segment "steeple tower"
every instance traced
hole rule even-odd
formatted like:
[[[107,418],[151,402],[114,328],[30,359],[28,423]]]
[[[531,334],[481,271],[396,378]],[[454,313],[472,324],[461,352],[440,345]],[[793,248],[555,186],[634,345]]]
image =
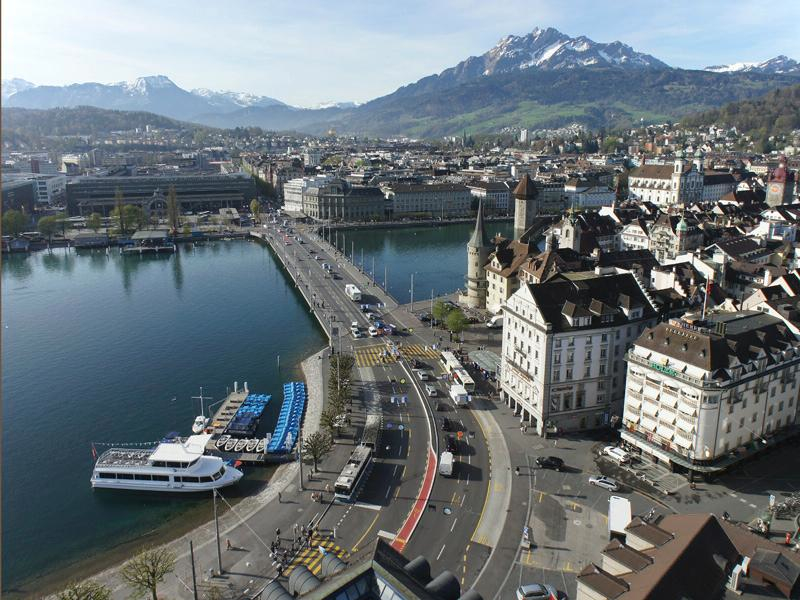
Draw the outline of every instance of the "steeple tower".
[[[514,240],[520,240],[527,229],[533,224],[533,220],[538,214],[538,190],[535,184],[528,174],[525,174],[513,192],[515,204],[514,223]]]
[[[467,305],[472,308],[486,308],[488,285],[485,267],[491,248],[484,229],[483,221],[482,198],[479,202],[475,228],[467,246],[468,259],[467,282]]]

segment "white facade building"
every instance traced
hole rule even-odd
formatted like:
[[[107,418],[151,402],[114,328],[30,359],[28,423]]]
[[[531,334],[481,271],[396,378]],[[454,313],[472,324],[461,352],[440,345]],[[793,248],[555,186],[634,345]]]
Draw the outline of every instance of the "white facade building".
[[[796,422],[798,389],[797,380],[800,367],[800,342],[780,319],[754,311],[717,314],[700,324],[676,319],[644,331],[627,356],[628,366],[622,436],[623,440],[657,459],[677,468],[706,474],[722,470],[737,459],[761,448]]]
[[[390,201],[389,208],[395,218],[409,215],[438,217],[465,216],[470,213],[472,195],[466,186],[458,184],[391,184],[385,191],[386,199]]]
[[[639,200],[651,202],[662,207],[667,207],[681,204],[685,205],[701,201],[703,196],[703,183],[704,179],[702,157],[697,157],[694,162],[688,164],[684,159],[682,152],[678,152],[672,165],[646,164],[632,171],[629,177],[629,194]]]
[[[284,203],[283,209],[288,212],[305,212],[304,195],[309,188],[316,187],[321,187],[332,181],[333,175],[321,175],[314,177],[308,177],[298,178],[287,181],[283,184]]]
[[[655,322],[657,310],[631,273],[603,276],[588,272],[560,274],[542,284],[523,284],[507,301],[503,310],[504,318],[501,372],[502,396],[524,423],[531,425],[541,436],[544,432],[579,430],[608,426],[614,418],[621,418],[624,389],[624,356],[628,347],[646,327]]]
[[[616,193],[605,185],[585,180],[575,179],[569,179],[564,186],[564,194],[567,205],[582,209],[591,208],[597,208],[605,206],[611,206],[614,202],[616,198]]]

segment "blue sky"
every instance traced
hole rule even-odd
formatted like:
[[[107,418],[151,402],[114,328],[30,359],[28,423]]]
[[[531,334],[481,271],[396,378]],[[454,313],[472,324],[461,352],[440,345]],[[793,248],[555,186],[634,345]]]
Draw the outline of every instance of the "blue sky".
[[[677,67],[698,68],[713,64],[767,59],[782,53],[800,61],[800,1],[672,0],[667,2],[602,0],[506,0],[284,1],[128,0],[7,0],[2,3],[2,78],[20,77],[41,85],[94,81],[107,83],[162,73],[186,89],[201,87],[250,92],[274,97],[295,105],[308,106],[325,101],[366,101],[488,50],[504,35],[523,35],[536,27],[552,26],[572,36],[584,35],[601,42],[619,40]]]

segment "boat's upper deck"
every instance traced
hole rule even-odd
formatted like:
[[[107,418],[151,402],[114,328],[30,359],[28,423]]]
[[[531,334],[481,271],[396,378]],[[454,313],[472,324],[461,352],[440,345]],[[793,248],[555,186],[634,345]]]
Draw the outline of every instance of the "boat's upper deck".
[[[135,449],[124,449],[112,448],[103,453],[97,460],[96,466],[101,467],[133,467],[148,466],[150,458],[152,453],[152,449],[139,450]]]

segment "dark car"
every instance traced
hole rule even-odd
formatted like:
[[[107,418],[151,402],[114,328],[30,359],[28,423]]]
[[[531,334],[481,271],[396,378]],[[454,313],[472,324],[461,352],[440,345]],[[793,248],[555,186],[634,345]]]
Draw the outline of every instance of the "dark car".
[[[455,436],[451,434],[447,434],[449,435],[444,436],[443,443],[446,451],[451,453],[455,455],[458,454],[458,444]]]
[[[422,312],[421,314],[420,312],[418,316],[421,322],[429,322],[431,319],[431,314],[426,312]]]
[[[452,431],[452,424],[450,421],[447,417],[443,417],[441,423],[441,427],[443,431]]]
[[[564,461],[560,458],[552,456],[540,456],[536,458],[536,463],[539,468],[552,469],[557,471],[561,471],[564,465]]]
[[[441,412],[450,410],[450,408],[448,404],[444,402],[439,402],[438,404],[437,402],[436,410]]]

